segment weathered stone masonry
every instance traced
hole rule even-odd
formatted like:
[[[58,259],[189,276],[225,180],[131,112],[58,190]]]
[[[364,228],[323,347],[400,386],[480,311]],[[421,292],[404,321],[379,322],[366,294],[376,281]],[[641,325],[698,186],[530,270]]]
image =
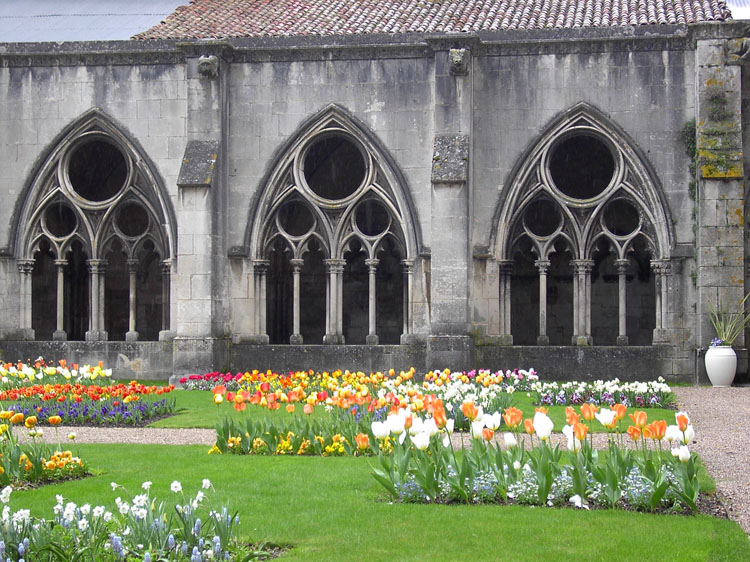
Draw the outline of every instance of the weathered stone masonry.
[[[8,228],[0,231],[0,331],[4,361],[41,355],[80,362],[104,360],[124,377],[249,368],[508,368],[533,366],[550,377],[701,377],[701,354],[713,336],[707,317],[709,302],[741,300],[747,275],[744,176],[747,25],[734,23],[567,31],[292,39],[253,39],[4,45],[0,50],[0,216]],[[695,131],[695,152],[688,155],[683,139]]]

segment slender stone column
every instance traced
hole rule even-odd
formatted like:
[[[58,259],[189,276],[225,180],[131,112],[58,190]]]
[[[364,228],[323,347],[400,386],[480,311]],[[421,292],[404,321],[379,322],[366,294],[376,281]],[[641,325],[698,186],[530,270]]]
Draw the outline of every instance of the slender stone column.
[[[401,339],[401,344],[407,344],[411,342],[413,327],[413,282],[414,260],[406,259],[400,261],[402,267],[403,279],[403,295],[402,299],[403,307],[403,323]]]
[[[593,260],[573,260],[572,265],[574,269],[574,332],[572,340],[573,345],[585,346],[593,343],[591,336],[591,274],[594,264]]]
[[[105,295],[105,276],[108,263],[106,260],[101,260],[99,271],[98,289],[99,295],[99,334],[98,339],[103,340],[107,340],[108,338],[105,329],[105,310],[106,306]]]
[[[342,304],[343,280],[343,272],[345,264],[345,260],[337,259],[326,259],[325,263],[328,269],[328,292],[327,315],[327,332],[324,336],[324,343],[329,344],[344,344],[342,321],[342,316],[343,308]]]
[[[295,345],[301,345],[303,342],[303,338],[300,332],[300,275],[301,269],[304,263],[303,259],[296,258],[290,260],[293,272],[293,332],[290,337],[290,344]]]
[[[137,267],[140,261],[136,259],[128,259],[127,262],[129,277],[129,324],[128,331],[125,336],[125,341],[138,341],[138,333],[136,330],[136,281]]]
[[[106,340],[105,332],[103,330],[103,309],[104,305],[103,298],[103,276],[106,264],[106,260],[98,260],[92,259],[87,261],[91,275],[90,280],[91,307],[90,314],[90,329],[86,332],[85,337],[87,341],[97,341]]]
[[[255,287],[255,293],[257,297],[256,302],[256,333],[262,338],[264,335],[267,339],[266,317],[267,311],[266,293],[267,285],[267,274],[270,264],[270,260],[254,260]]]
[[[511,286],[513,266],[513,261],[509,260],[498,260],[499,289],[500,332],[500,340],[502,345],[512,345],[513,341],[513,337],[511,331]]]
[[[18,260],[18,268],[21,275],[20,282],[20,327],[24,335],[25,339],[34,340],[34,332],[32,328],[32,275],[35,264],[35,260],[30,260]]]
[[[369,259],[364,261],[368,268],[369,277],[368,278],[369,282],[368,317],[368,334],[366,337],[366,345],[378,345],[379,339],[376,330],[376,311],[377,307],[376,292],[376,279],[377,267],[379,263],[379,259]]]
[[[68,265],[68,261],[65,259],[58,259],[54,261],[57,271],[57,291],[56,314],[56,329],[53,335],[53,340],[58,341],[63,341],[67,340],[67,334],[64,329],[64,272],[64,268]]]
[[[539,334],[537,338],[537,345],[544,346],[549,345],[549,338],[547,334],[547,274],[550,264],[550,260],[536,260],[535,264],[539,272]]]
[[[626,259],[619,259],[614,262],[618,273],[618,288],[619,292],[618,309],[619,320],[618,329],[617,345],[624,346],[628,346],[627,328],[627,324],[626,320],[627,316],[626,299],[627,277],[626,277],[629,267],[629,261]]]
[[[162,300],[161,329],[158,340],[163,341],[173,339],[173,333],[170,329],[170,307],[171,303],[170,294],[171,268],[171,260],[165,260],[161,262],[162,282],[161,288]]]
[[[664,344],[669,343],[668,322],[668,278],[671,271],[670,262],[667,260],[651,260],[651,268],[656,276],[655,290],[656,294],[656,317],[655,319],[656,323],[653,338],[653,344]]]

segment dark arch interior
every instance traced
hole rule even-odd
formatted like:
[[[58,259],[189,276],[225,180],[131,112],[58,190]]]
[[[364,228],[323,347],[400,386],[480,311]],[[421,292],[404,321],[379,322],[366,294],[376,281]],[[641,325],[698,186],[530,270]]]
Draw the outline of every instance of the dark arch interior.
[[[365,160],[360,150],[353,142],[343,135],[337,134],[331,134],[318,139],[313,142],[305,155],[303,170],[306,181],[311,190],[321,197],[332,200],[338,200],[346,198],[357,190],[364,180],[366,172]]]
[[[566,195],[575,199],[589,199],[601,194],[608,185],[614,174],[615,164],[614,158],[609,148],[597,137],[587,134],[574,134],[564,139],[554,147],[549,162],[549,169],[552,179],[559,190]]]
[[[122,153],[115,145],[102,139],[92,139],[77,146],[70,157],[68,167],[68,175],[72,188],[82,197],[90,201],[98,202],[113,198],[124,186],[128,174],[126,159]]]

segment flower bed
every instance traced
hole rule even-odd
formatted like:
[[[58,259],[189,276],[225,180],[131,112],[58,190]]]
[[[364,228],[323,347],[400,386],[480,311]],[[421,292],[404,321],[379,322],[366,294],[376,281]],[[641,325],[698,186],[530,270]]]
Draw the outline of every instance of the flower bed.
[[[0,501],[5,504],[0,521],[0,559],[46,561],[77,560],[93,560],[107,562],[126,560],[150,561],[247,560],[262,558],[266,552],[240,544],[237,535],[238,515],[230,513],[226,506],[212,506],[209,495],[212,488],[210,480],[204,478],[202,486],[193,497],[184,495],[180,481],[174,481],[170,488],[179,500],[173,509],[167,507],[166,502],[151,494],[151,482],[143,482],[142,493],[132,496],[122,487],[112,482],[112,490],[126,497],[117,496],[112,506],[86,504],[79,506],[58,494],[52,520],[32,518],[28,510],[22,509],[12,512],[10,508],[11,490],[8,486],[0,492]]]
[[[489,503],[518,503],[548,506],[571,503],[578,507],[600,506],[629,508],[650,511],[687,509],[696,513],[699,493],[696,459],[687,446],[695,436],[687,414],[678,411],[675,424],[670,426],[662,420],[647,424],[647,412],[637,411],[630,415],[633,422],[624,433],[640,445],[636,451],[624,447],[620,423],[625,414],[625,407],[610,410],[584,403],[579,415],[572,407],[567,410],[568,424],[562,429],[568,441],[569,456],[565,459],[557,447],[550,447],[549,438],[555,427],[542,407],[533,417],[523,420],[519,410],[507,409],[502,416],[511,430],[504,435],[505,449],[492,440],[500,424],[500,413],[487,415],[470,402],[462,405],[466,416],[472,420],[472,448],[457,456],[449,438],[452,423],[436,408],[433,417],[417,423],[406,409],[392,412],[385,422],[373,422],[372,433],[377,443],[380,466],[373,468],[373,475],[395,501]],[[586,437],[590,427],[580,420],[591,422],[595,419],[610,432],[608,451],[595,451]],[[524,435],[538,444],[526,450]]]
[[[77,384],[90,384],[100,380],[111,378],[112,370],[103,368],[102,361],[95,366],[74,364],[68,366],[66,360],[60,360],[57,365],[47,364],[43,358],[39,357],[35,362],[29,364],[21,362],[0,364],[0,389],[8,389],[40,384],[72,383]]]
[[[27,416],[32,414],[37,416],[41,423],[47,423],[51,416],[59,416],[66,425],[137,425],[174,412],[174,399],[161,397],[175,390],[173,386],[160,387],[143,385],[132,380],[129,384],[120,383],[106,386],[75,384],[52,384],[24,386],[0,391],[0,402],[5,403],[4,409],[20,412]]]
[[[80,477],[87,474],[88,470],[83,460],[61,446],[59,439],[56,446],[48,444],[41,440],[44,431],[36,428],[37,420],[36,416],[27,416],[9,411],[1,411],[0,416],[0,465],[0,486],[24,486],[30,484],[40,484]],[[25,427],[29,437],[26,443],[19,443],[16,427]],[[61,421],[58,417],[51,419],[52,425],[57,425]]]
[[[598,380],[594,382],[543,382],[539,381],[532,383],[531,388],[536,395],[536,403],[542,405],[579,405],[585,403],[589,403],[612,406],[619,403],[629,407],[645,408],[650,407],[668,407],[674,404],[674,394],[661,376],[656,381],[642,382],[621,383],[617,378],[606,381]]]

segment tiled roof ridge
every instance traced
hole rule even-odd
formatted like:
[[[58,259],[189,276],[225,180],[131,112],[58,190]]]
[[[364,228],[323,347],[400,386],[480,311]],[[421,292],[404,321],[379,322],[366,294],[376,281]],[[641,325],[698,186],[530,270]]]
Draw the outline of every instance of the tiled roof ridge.
[[[486,31],[560,29],[676,24],[685,25],[709,21],[725,21],[732,18],[725,0],[191,0],[190,5],[179,7],[162,22],[147,31],[135,35],[133,39],[217,39],[233,37],[271,37],[357,35],[389,33],[466,33]]]

